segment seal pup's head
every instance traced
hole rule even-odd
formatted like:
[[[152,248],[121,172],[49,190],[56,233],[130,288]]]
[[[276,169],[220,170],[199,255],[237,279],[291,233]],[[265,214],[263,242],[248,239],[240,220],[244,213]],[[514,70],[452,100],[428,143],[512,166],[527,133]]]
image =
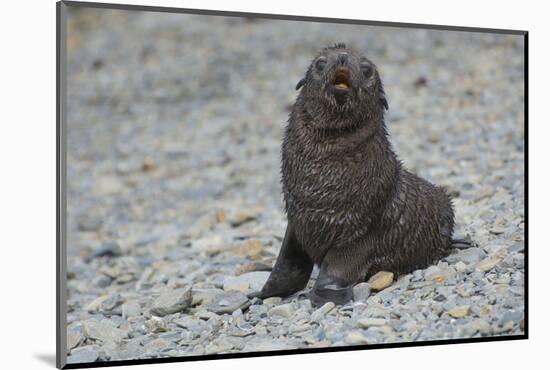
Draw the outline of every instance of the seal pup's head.
[[[312,116],[317,117],[321,114],[324,118],[328,118],[327,113],[336,117],[345,118],[349,116],[358,117],[371,117],[383,115],[384,109],[388,109],[388,105],[378,71],[374,63],[364,55],[347,48],[345,44],[340,43],[323,49],[313,60],[304,76],[296,86],[297,90],[301,89],[297,102]]]

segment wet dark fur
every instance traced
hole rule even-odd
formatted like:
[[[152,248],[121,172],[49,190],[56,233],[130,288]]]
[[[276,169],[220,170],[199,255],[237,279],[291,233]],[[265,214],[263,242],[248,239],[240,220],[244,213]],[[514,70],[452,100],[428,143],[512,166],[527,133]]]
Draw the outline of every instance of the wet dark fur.
[[[297,85],[301,90],[294,105],[286,128],[282,150],[282,183],[288,222],[288,228],[278,261],[262,292],[263,296],[289,294],[304,287],[314,264],[320,265],[320,275],[313,293],[318,304],[331,300],[342,303],[350,298],[352,286],[382,269],[401,274],[430,265],[450,252],[454,223],[454,215],[450,199],[445,190],[430,183],[407,171],[392,150],[384,120],[384,113],[388,106],[378,71],[371,61],[340,44],[325,49],[314,59],[305,76]],[[334,72],[340,66],[349,69],[351,87],[347,93],[339,95],[333,91]],[[320,72],[315,63],[320,57],[326,60],[326,65]],[[338,59],[339,52],[348,54],[346,61]]]

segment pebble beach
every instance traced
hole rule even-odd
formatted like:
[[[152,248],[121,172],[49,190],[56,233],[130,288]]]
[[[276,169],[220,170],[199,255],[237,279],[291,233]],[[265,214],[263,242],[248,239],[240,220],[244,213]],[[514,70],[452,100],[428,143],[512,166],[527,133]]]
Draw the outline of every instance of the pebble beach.
[[[73,363],[237,353],[519,335],[524,333],[525,264],[524,49],[522,36],[513,35],[227,17],[112,10],[80,10],[68,9],[67,54],[67,361]],[[316,278],[316,268],[307,288],[289,297],[248,298],[263,286],[276,259],[286,226],[280,183],[281,140],[289,111],[297,94],[294,88],[318,50],[340,41],[364,52],[378,66],[389,103],[386,122],[395,151],[408,169],[436,184],[445,186],[452,195],[456,216],[455,235],[473,239],[474,247],[452,251],[449,256],[428,268],[397,277],[384,270],[354,288],[354,300],[343,306],[312,307],[307,295]]]

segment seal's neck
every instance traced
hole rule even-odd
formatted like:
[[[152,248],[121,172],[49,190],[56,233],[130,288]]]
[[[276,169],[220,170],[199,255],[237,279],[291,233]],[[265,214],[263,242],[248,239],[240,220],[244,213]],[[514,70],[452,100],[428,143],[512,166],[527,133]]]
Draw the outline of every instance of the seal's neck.
[[[379,147],[384,150],[389,149],[390,146],[384,120],[383,112],[357,111],[347,111],[310,109],[307,105],[295,105],[291,115],[291,122],[298,122],[300,127],[293,128],[299,131],[301,136],[312,144],[320,146],[325,151],[357,151],[359,146],[363,148],[371,142],[375,143]]]

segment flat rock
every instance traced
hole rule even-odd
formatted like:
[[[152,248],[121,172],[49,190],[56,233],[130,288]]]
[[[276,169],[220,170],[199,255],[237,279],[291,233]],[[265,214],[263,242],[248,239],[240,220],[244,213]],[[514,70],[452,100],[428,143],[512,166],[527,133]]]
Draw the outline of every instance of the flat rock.
[[[250,302],[247,296],[241,292],[235,291],[230,291],[219,294],[213,298],[209,304],[205,305],[205,309],[214,313],[219,314],[229,313],[230,314],[239,309],[243,310],[249,306],[250,306]]]
[[[505,245],[499,244],[491,244],[485,246],[484,249],[488,254],[489,256],[496,255],[500,255],[506,252],[507,251],[507,247]]]
[[[162,338],[157,338],[148,343],[144,346],[145,351],[150,352],[158,352],[170,346],[171,342],[166,340]]]
[[[480,271],[485,272],[492,270],[496,265],[502,261],[502,258],[499,256],[493,256],[486,258],[480,262],[476,265],[476,269]]]
[[[89,345],[89,346],[80,347],[75,349],[71,351],[70,356],[67,357],[67,363],[75,364],[78,363],[85,363],[94,362],[98,360],[99,356],[99,352],[96,346]]]
[[[235,254],[247,257],[253,260],[259,260],[263,253],[264,249],[261,241],[257,239],[250,239],[244,241],[241,246],[240,246],[235,250]]]
[[[490,230],[491,233],[497,235],[505,233],[507,230],[506,228],[498,225],[494,225]]]
[[[122,310],[122,316],[125,318],[133,317],[137,317],[141,315],[141,308],[140,304],[136,301],[131,301],[123,304],[121,308]]]
[[[100,296],[92,300],[86,307],[86,311],[90,312],[94,312],[99,311],[102,303],[110,297],[107,295],[102,295],[104,296]]]
[[[264,298],[263,303],[265,305],[278,305],[282,300],[282,298],[280,297],[269,297],[265,299]]]
[[[468,305],[464,305],[462,306],[458,306],[450,309],[448,312],[449,315],[455,318],[460,318],[464,317],[468,314],[470,310],[470,306]]]
[[[452,263],[456,263],[461,261],[467,264],[476,263],[484,259],[487,255],[483,249],[478,247],[472,247],[450,255],[445,258],[448,262]]]
[[[145,320],[144,326],[147,332],[152,333],[158,333],[165,332],[167,331],[167,327],[166,323],[162,318],[153,316],[152,318],[146,321]]]
[[[214,297],[224,292],[223,290],[214,288],[203,289],[199,288],[192,288],[192,306],[200,305],[204,305],[210,303]]]
[[[113,280],[112,278],[104,274],[101,273],[95,277],[92,281],[91,284],[100,288],[105,288],[111,284]]]
[[[118,177],[112,176],[106,176],[99,179],[96,184],[94,190],[97,195],[104,196],[113,195],[119,193],[123,188],[123,184]]]
[[[208,254],[218,253],[225,250],[231,249],[233,246],[229,243],[227,243],[221,235],[215,234],[216,235],[202,237],[196,240],[192,243],[192,247],[194,251],[200,252],[204,252]]]
[[[186,287],[172,290],[168,290],[161,294],[155,301],[150,311],[152,315],[160,316],[164,316],[182,311],[190,306],[192,299],[192,291],[190,286]]]
[[[219,319],[219,315],[213,312],[207,311],[200,311],[196,313],[195,312],[195,316],[199,318],[204,320],[208,320],[213,318],[216,323]]]
[[[102,361],[107,360],[109,360],[116,356],[119,351],[120,347],[120,345],[114,342],[104,342],[100,347],[99,352],[100,358],[98,358]]]
[[[287,342],[283,341],[275,341],[270,337],[263,336],[254,338],[247,342],[243,350],[245,352],[271,351],[272,351],[289,349],[293,347],[292,345]]]
[[[236,327],[230,327],[228,334],[232,336],[237,337],[243,338],[255,334],[255,330],[252,328],[248,329],[250,330],[246,330]]]
[[[225,220],[233,227],[238,227],[243,224],[247,222],[252,221],[256,219],[260,216],[261,212],[262,211],[260,207],[252,206],[244,206],[239,208],[230,208],[226,213]]]
[[[111,311],[120,306],[123,302],[123,300],[120,294],[116,293],[109,295],[106,300],[105,300],[101,303],[100,307],[102,310]]]
[[[78,221],[78,229],[81,231],[89,232],[91,231],[95,231],[99,230],[102,226],[103,222],[103,219],[98,216],[94,216],[86,215],[81,217]]]
[[[67,350],[70,350],[78,346],[83,340],[84,339],[82,335],[79,331],[75,330],[67,330],[67,336],[66,340],[67,344]]]
[[[392,284],[394,275],[392,272],[384,271],[380,271],[374,275],[369,279],[368,283],[371,289],[376,291],[380,291],[388,287]]]
[[[513,244],[508,248],[510,252],[523,252],[524,250],[524,243],[522,240],[521,242],[517,242]]]
[[[225,338],[218,338],[218,339],[206,345],[205,350],[205,354],[211,354],[227,352],[234,348],[234,346],[232,342],[228,340],[225,340]]]
[[[491,314],[492,313],[492,309],[490,305],[485,305],[480,307],[476,313],[477,315],[482,316],[487,316]]]
[[[243,281],[236,280],[228,282],[224,282],[224,291],[238,291],[243,293],[247,293],[250,289],[250,285],[248,281]]]
[[[86,337],[104,342],[113,342],[118,343],[128,336],[128,331],[117,328],[115,323],[106,319],[99,321],[91,319],[84,322],[83,328],[84,330],[84,334]]]
[[[180,318],[173,320],[173,323],[182,328],[189,329],[193,328],[199,325],[199,320],[195,319],[189,316],[184,316]]]
[[[290,317],[291,319],[294,314],[294,310],[295,311],[292,305],[293,304],[285,304],[277,306],[276,306],[269,310],[269,316],[276,316],[285,318],[289,319]]]
[[[362,318],[357,321],[357,325],[362,328],[366,328],[374,326],[381,326],[386,324],[386,320],[381,318]]]
[[[493,328],[494,333],[497,334],[498,334],[511,331],[512,330],[513,330],[515,325],[513,321],[509,321],[500,326],[500,325]]]
[[[352,331],[347,334],[345,339],[346,343],[353,345],[361,345],[370,344],[371,342],[362,332],[358,331]]]
[[[498,323],[499,326],[503,326],[509,322],[511,321],[515,324],[520,322],[524,317],[524,315],[523,311],[517,310],[509,310],[504,313],[500,319]]]
[[[255,272],[250,272],[237,276],[229,276],[224,279],[223,288],[225,291],[229,291],[233,290],[242,292],[244,293],[254,291],[261,291],[271,272],[265,271],[253,271]]]
[[[462,272],[466,271],[467,267],[467,265],[462,261],[460,261],[455,264],[454,263],[454,267],[457,272]]]
[[[261,262],[253,262],[245,264],[239,266],[236,271],[236,275],[241,275],[245,273],[256,271],[270,271],[272,270],[272,266]]]
[[[122,255],[122,250],[118,242],[116,241],[111,241],[101,245],[91,253],[88,259],[89,260],[99,257],[108,256],[113,257],[117,257]]]
[[[336,306],[333,302],[327,302],[321,307],[316,310],[312,313],[310,318],[311,320],[317,322],[323,318],[329,312]]]
[[[482,335],[489,335],[492,333],[492,329],[490,324],[485,320],[480,318],[475,318],[469,325],[475,333],[476,332],[480,333]]]

